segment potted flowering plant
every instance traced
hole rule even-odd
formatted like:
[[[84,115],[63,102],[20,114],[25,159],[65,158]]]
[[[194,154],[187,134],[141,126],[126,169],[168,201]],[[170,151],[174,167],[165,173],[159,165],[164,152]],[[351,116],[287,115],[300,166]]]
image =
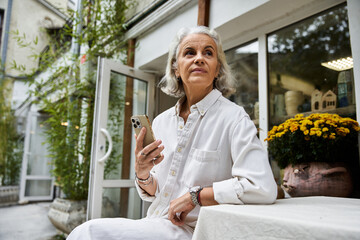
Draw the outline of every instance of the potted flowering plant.
[[[353,190],[352,178],[349,169],[358,169],[359,160],[358,157],[358,133],[360,130],[359,123],[350,118],[343,118],[336,114],[320,113],[316,113],[306,117],[302,114],[298,114],[293,118],[287,120],[278,126],[274,126],[268,133],[268,137],[264,140],[268,142],[269,155],[278,163],[280,168],[285,168],[282,186],[285,191],[291,196],[305,196],[314,195],[337,196],[342,197],[349,196]]]

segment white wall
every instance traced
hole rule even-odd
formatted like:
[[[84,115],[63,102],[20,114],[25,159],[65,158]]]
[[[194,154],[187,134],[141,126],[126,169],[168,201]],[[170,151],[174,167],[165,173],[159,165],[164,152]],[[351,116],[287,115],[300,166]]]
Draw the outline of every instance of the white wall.
[[[8,1],[6,0],[1,0],[0,3],[0,9],[3,9],[5,14],[4,17],[3,21],[5,21],[1,24],[3,24],[2,28],[3,26],[2,36],[0,36],[1,42],[0,55],[1,57],[3,47],[4,39],[4,31],[6,23],[5,24],[7,11]]]
[[[48,2],[56,8],[63,12],[65,12],[67,10],[68,6],[68,0],[45,0]]]
[[[10,24],[10,33],[8,43],[6,65],[6,74],[8,75],[17,76],[23,73],[12,68],[15,61],[17,65],[24,65],[26,68],[25,73],[30,73],[38,67],[38,60],[30,57],[33,54],[38,54],[49,44],[47,35],[44,31],[44,27],[61,27],[65,22],[65,20],[61,18],[36,0],[13,0]],[[11,99],[12,97],[12,108],[16,109],[21,103],[25,101],[28,96],[28,85],[23,82],[17,81],[9,88],[13,88]],[[20,36],[26,35],[25,42],[32,42],[29,47],[20,47],[14,38],[15,34],[12,33],[18,31]],[[56,0],[57,3],[68,3],[64,0]],[[37,37],[38,43],[36,44],[33,42]]]
[[[5,9],[6,11],[7,5],[7,0],[4,0],[0,1],[0,7],[1,9]]]
[[[51,21],[53,25],[58,27],[63,25],[65,21],[56,15],[36,0],[13,0],[12,12],[11,15],[10,32],[18,31],[21,36],[24,34],[26,35],[26,41],[34,41],[38,36],[38,44],[31,44],[36,54],[40,53],[48,43],[47,35],[43,32],[42,28]],[[37,60],[35,61],[28,57],[33,53],[30,47],[20,48],[14,39],[14,35],[10,34],[8,43],[6,73],[12,75],[17,75],[21,73],[11,68],[11,64],[14,60],[18,65],[22,64],[26,66],[28,74],[32,68],[36,68],[38,64]]]
[[[158,26],[150,31],[149,31],[144,35],[137,38],[137,44],[139,44],[135,51],[135,67],[143,69],[151,70],[155,70],[163,72],[166,61],[166,56],[168,52],[169,45],[176,33],[181,27],[185,27],[196,26],[197,22],[197,14],[198,12],[197,5],[193,5],[188,8],[180,9],[174,17],[168,20],[163,24]]]
[[[216,28],[227,23],[240,16],[250,12],[260,6],[271,0],[228,0],[222,1],[214,0],[210,0],[210,11],[209,28]],[[249,22],[244,23],[244,22],[239,26],[249,24]]]

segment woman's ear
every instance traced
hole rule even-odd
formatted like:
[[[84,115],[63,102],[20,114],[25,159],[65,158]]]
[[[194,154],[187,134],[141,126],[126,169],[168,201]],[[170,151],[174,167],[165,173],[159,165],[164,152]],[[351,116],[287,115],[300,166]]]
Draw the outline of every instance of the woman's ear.
[[[176,78],[179,78],[180,76],[180,74],[178,70],[176,68],[174,71]]]
[[[219,74],[221,65],[222,64],[218,63],[215,76],[217,79],[219,76]]]

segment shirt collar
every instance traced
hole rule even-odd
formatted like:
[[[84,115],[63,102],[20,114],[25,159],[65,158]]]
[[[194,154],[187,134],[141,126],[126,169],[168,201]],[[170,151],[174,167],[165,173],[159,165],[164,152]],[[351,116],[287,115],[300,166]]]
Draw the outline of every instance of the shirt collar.
[[[205,96],[202,100],[195,104],[191,106],[191,110],[194,109],[196,109],[203,117],[207,111],[217,100],[222,94],[219,90],[215,89],[213,89],[209,94]],[[180,98],[175,106],[175,110],[174,115],[179,115],[180,111],[180,108],[183,102],[185,101],[186,97],[187,96],[184,96]]]

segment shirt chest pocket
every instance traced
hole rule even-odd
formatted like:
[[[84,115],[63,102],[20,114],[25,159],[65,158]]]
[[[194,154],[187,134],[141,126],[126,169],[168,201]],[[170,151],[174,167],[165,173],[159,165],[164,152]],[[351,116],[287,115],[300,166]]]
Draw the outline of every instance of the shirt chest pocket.
[[[183,180],[185,184],[188,188],[195,186],[212,186],[212,184],[216,179],[218,171],[219,171],[220,153],[219,151],[213,151],[203,150],[192,148],[189,154],[185,167],[183,176]]]

